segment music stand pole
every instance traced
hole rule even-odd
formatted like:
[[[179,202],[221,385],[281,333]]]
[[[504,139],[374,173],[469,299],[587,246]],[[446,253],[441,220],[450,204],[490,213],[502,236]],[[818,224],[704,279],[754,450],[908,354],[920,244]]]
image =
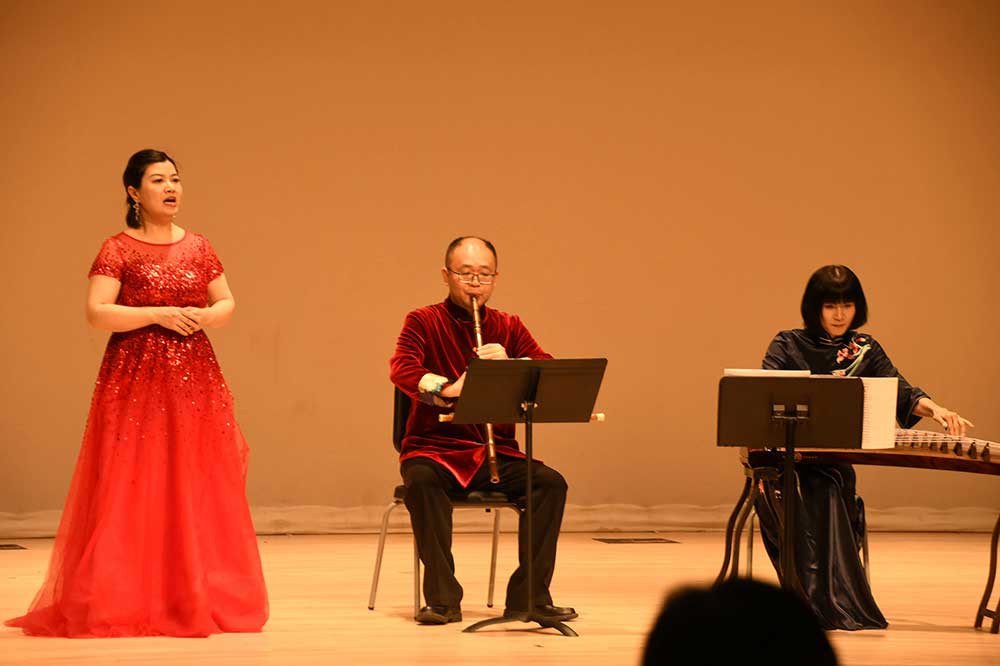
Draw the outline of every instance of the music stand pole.
[[[796,485],[796,474],[794,464],[794,453],[796,429],[798,422],[808,420],[808,412],[787,416],[782,411],[774,410],[772,414],[772,420],[782,423],[785,430],[785,441],[783,479],[783,535],[780,553],[782,587],[798,592],[800,588],[795,568],[794,528],[797,498]]]
[[[781,492],[784,505],[780,519],[782,523],[778,573],[783,587],[804,596],[801,584],[797,575],[794,538],[798,501],[795,446],[825,449],[859,449],[862,445],[864,420],[864,388],[860,379],[832,377],[723,376],[719,383],[718,447],[784,448]],[[743,497],[734,512],[742,510],[747,498]],[[736,533],[732,548],[739,548],[739,537]]]
[[[536,612],[536,607],[534,602],[533,573],[533,501],[532,497],[533,489],[533,466],[532,433],[533,413],[536,406],[532,398],[522,404],[524,411],[525,435],[525,449],[527,466],[526,477],[526,508],[527,538],[526,543],[529,556],[526,568],[526,576],[528,588],[527,599],[528,614],[524,621],[533,621],[544,627],[550,627],[559,630],[564,636],[579,636],[574,630],[561,621],[541,618]],[[534,382],[537,388],[537,374]]]
[[[526,497],[527,547],[528,557],[526,570],[527,588],[527,620],[530,621],[535,612],[533,581],[533,563],[534,559],[533,540],[533,476],[532,421],[535,404],[533,395],[529,400],[522,403],[522,407],[524,415],[525,431],[526,477]],[[559,628],[565,634],[567,629],[571,635],[577,635],[570,629]],[[534,381],[537,387],[537,373]]]
[[[536,422],[549,423],[589,423],[608,359],[585,359],[491,360],[474,359],[469,363],[461,399],[451,420],[458,424],[523,422],[525,426],[525,475],[524,540],[519,543],[519,562],[523,552],[527,559],[523,566],[527,587],[525,595],[526,608],[523,612],[507,611],[503,617],[486,619],[470,625],[463,631],[472,632],[490,625],[508,622],[534,622],[544,628],[553,627],[566,636],[578,636],[575,632],[557,619],[540,616],[535,606],[534,537],[533,462],[533,426]]]
[[[554,619],[541,617],[536,611],[534,601],[533,578],[533,562],[534,558],[533,541],[533,465],[532,432],[534,409],[538,406],[535,402],[541,372],[536,368],[532,368],[531,380],[525,401],[521,403],[522,417],[525,427],[526,490],[525,505],[527,535],[526,540],[527,560],[526,564],[527,596],[527,608],[526,612],[485,619],[466,627],[462,632],[474,632],[483,627],[510,622],[535,622],[542,627],[555,628],[564,635],[574,637],[579,636],[574,630],[562,622]]]

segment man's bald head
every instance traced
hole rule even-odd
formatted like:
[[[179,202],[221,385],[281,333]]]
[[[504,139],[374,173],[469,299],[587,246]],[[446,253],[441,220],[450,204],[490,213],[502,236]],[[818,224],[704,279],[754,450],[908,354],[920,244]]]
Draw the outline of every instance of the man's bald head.
[[[463,236],[455,239],[448,245],[445,256],[445,266],[450,268],[452,256],[455,250],[461,247],[467,243],[477,243],[488,249],[493,256],[494,262],[494,270],[497,268],[498,262],[497,252],[493,244],[488,240],[480,237],[472,236]]]

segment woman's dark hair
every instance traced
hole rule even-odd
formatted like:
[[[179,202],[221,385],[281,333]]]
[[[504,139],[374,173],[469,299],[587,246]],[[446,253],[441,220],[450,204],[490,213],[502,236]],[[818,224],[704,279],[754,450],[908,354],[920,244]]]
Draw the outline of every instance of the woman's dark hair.
[[[462,236],[454,239],[447,247],[445,257],[445,265],[447,268],[450,264],[450,259],[453,252],[456,249],[466,240],[479,240],[488,248],[494,257],[495,264],[498,268],[498,257],[497,252],[493,244],[487,239],[475,236]]]
[[[868,306],[860,281],[852,270],[842,265],[828,265],[820,268],[813,273],[806,286],[801,303],[801,315],[806,329],[815,332],[822,332],[821,316],[823,305],[827,303],[855,303],[855,316],[848,329],[858,329],[867,322]]]
[[[177,169],[176,162],[164,152],[152,149],[145,149],[137,152],[131,156],[123,173],[123,182],[126,192],[126,223],[128,227],[137,228],[142,226],[141,221],[136,214],[134,207],[134,201],[128,193],[128,186],[138,189],[141,187],[142,180],[148,165],[163,162],[170,162]]]

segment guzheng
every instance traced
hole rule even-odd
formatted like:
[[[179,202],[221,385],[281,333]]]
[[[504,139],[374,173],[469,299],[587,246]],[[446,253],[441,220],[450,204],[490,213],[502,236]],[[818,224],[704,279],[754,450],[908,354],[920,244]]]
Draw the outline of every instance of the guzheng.
[[[911,429],[896,429],[895,446],[890,449],[795,449],[796,462],[837,463],[932,469],[996,475],[1000,475],[1000,444],[991,441],[942,433]],[[748,450],[746,462],[751,467],[780,466],[783,451],[769,450]]]

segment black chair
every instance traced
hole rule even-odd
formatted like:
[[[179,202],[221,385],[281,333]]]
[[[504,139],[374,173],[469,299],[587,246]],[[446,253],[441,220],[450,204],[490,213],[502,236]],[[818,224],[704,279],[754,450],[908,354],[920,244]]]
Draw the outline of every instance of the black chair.
[[[753,578],[753,550],[755,534],[756,505],[755,500],[759,492],[759,484],[764,481],[775,482],[779,477],[779,468],[767,466],[751,467],[744,463],[744,471],[746,478],[744,493],[737,505],[745,507],[748,533],[746,548],[746,577]],[[728,543],[723,569],[724,573],[728,568],[731,551],[733,560],[731,578],[738,576],[738,558],[739,534],[731,535],[732,530],[742,528],[742,523],[738,523],[737,511],[733,511],[727,531],[727,542],[735,537],[731,547]],[[867,529],[864,529],[861,546],[863,568],[866,578],[870,582],[870,567]],[[717,583],[722,581],[723,573],[720,573]],[[863,503],[859,508],[864,515]],[[856,498],[860,505],[861,500]]]
[[[510,499],[505,493],[486,491],[462,491],[448,494],[454,509],[476,509],[494,513],[492,540],[492,547],[487,606],[493,607],[497,555],[500,525],[500,509],[507,508],[519,513],[523,510],[523,502]],[[368,606],[369,610],[374,610],[375,601],[385,542],[387,536],[390,515],[395,508],[405,504],[406,487],[398,484],[394,490],[392,500],[383,514],[375,564]],[[395,387],[394,394],[393,423],[393,443],[396,450],[400,450],[412,402],[411,398]],[[413,547],[414,557],[414,618],[419,611],[421,596],[421,566],[415,538]]]
[[[755,526],[756,510],[753,510],[748,521],[748,536],[746,550],[747,558],[746,577],[752,578],[753,572],[753,543],[755,535]],[[870,568],[868,544],[868,534],[866,529],[862,537],[861,549],[863,561],[862,564],[866,579],[870,583]]]

